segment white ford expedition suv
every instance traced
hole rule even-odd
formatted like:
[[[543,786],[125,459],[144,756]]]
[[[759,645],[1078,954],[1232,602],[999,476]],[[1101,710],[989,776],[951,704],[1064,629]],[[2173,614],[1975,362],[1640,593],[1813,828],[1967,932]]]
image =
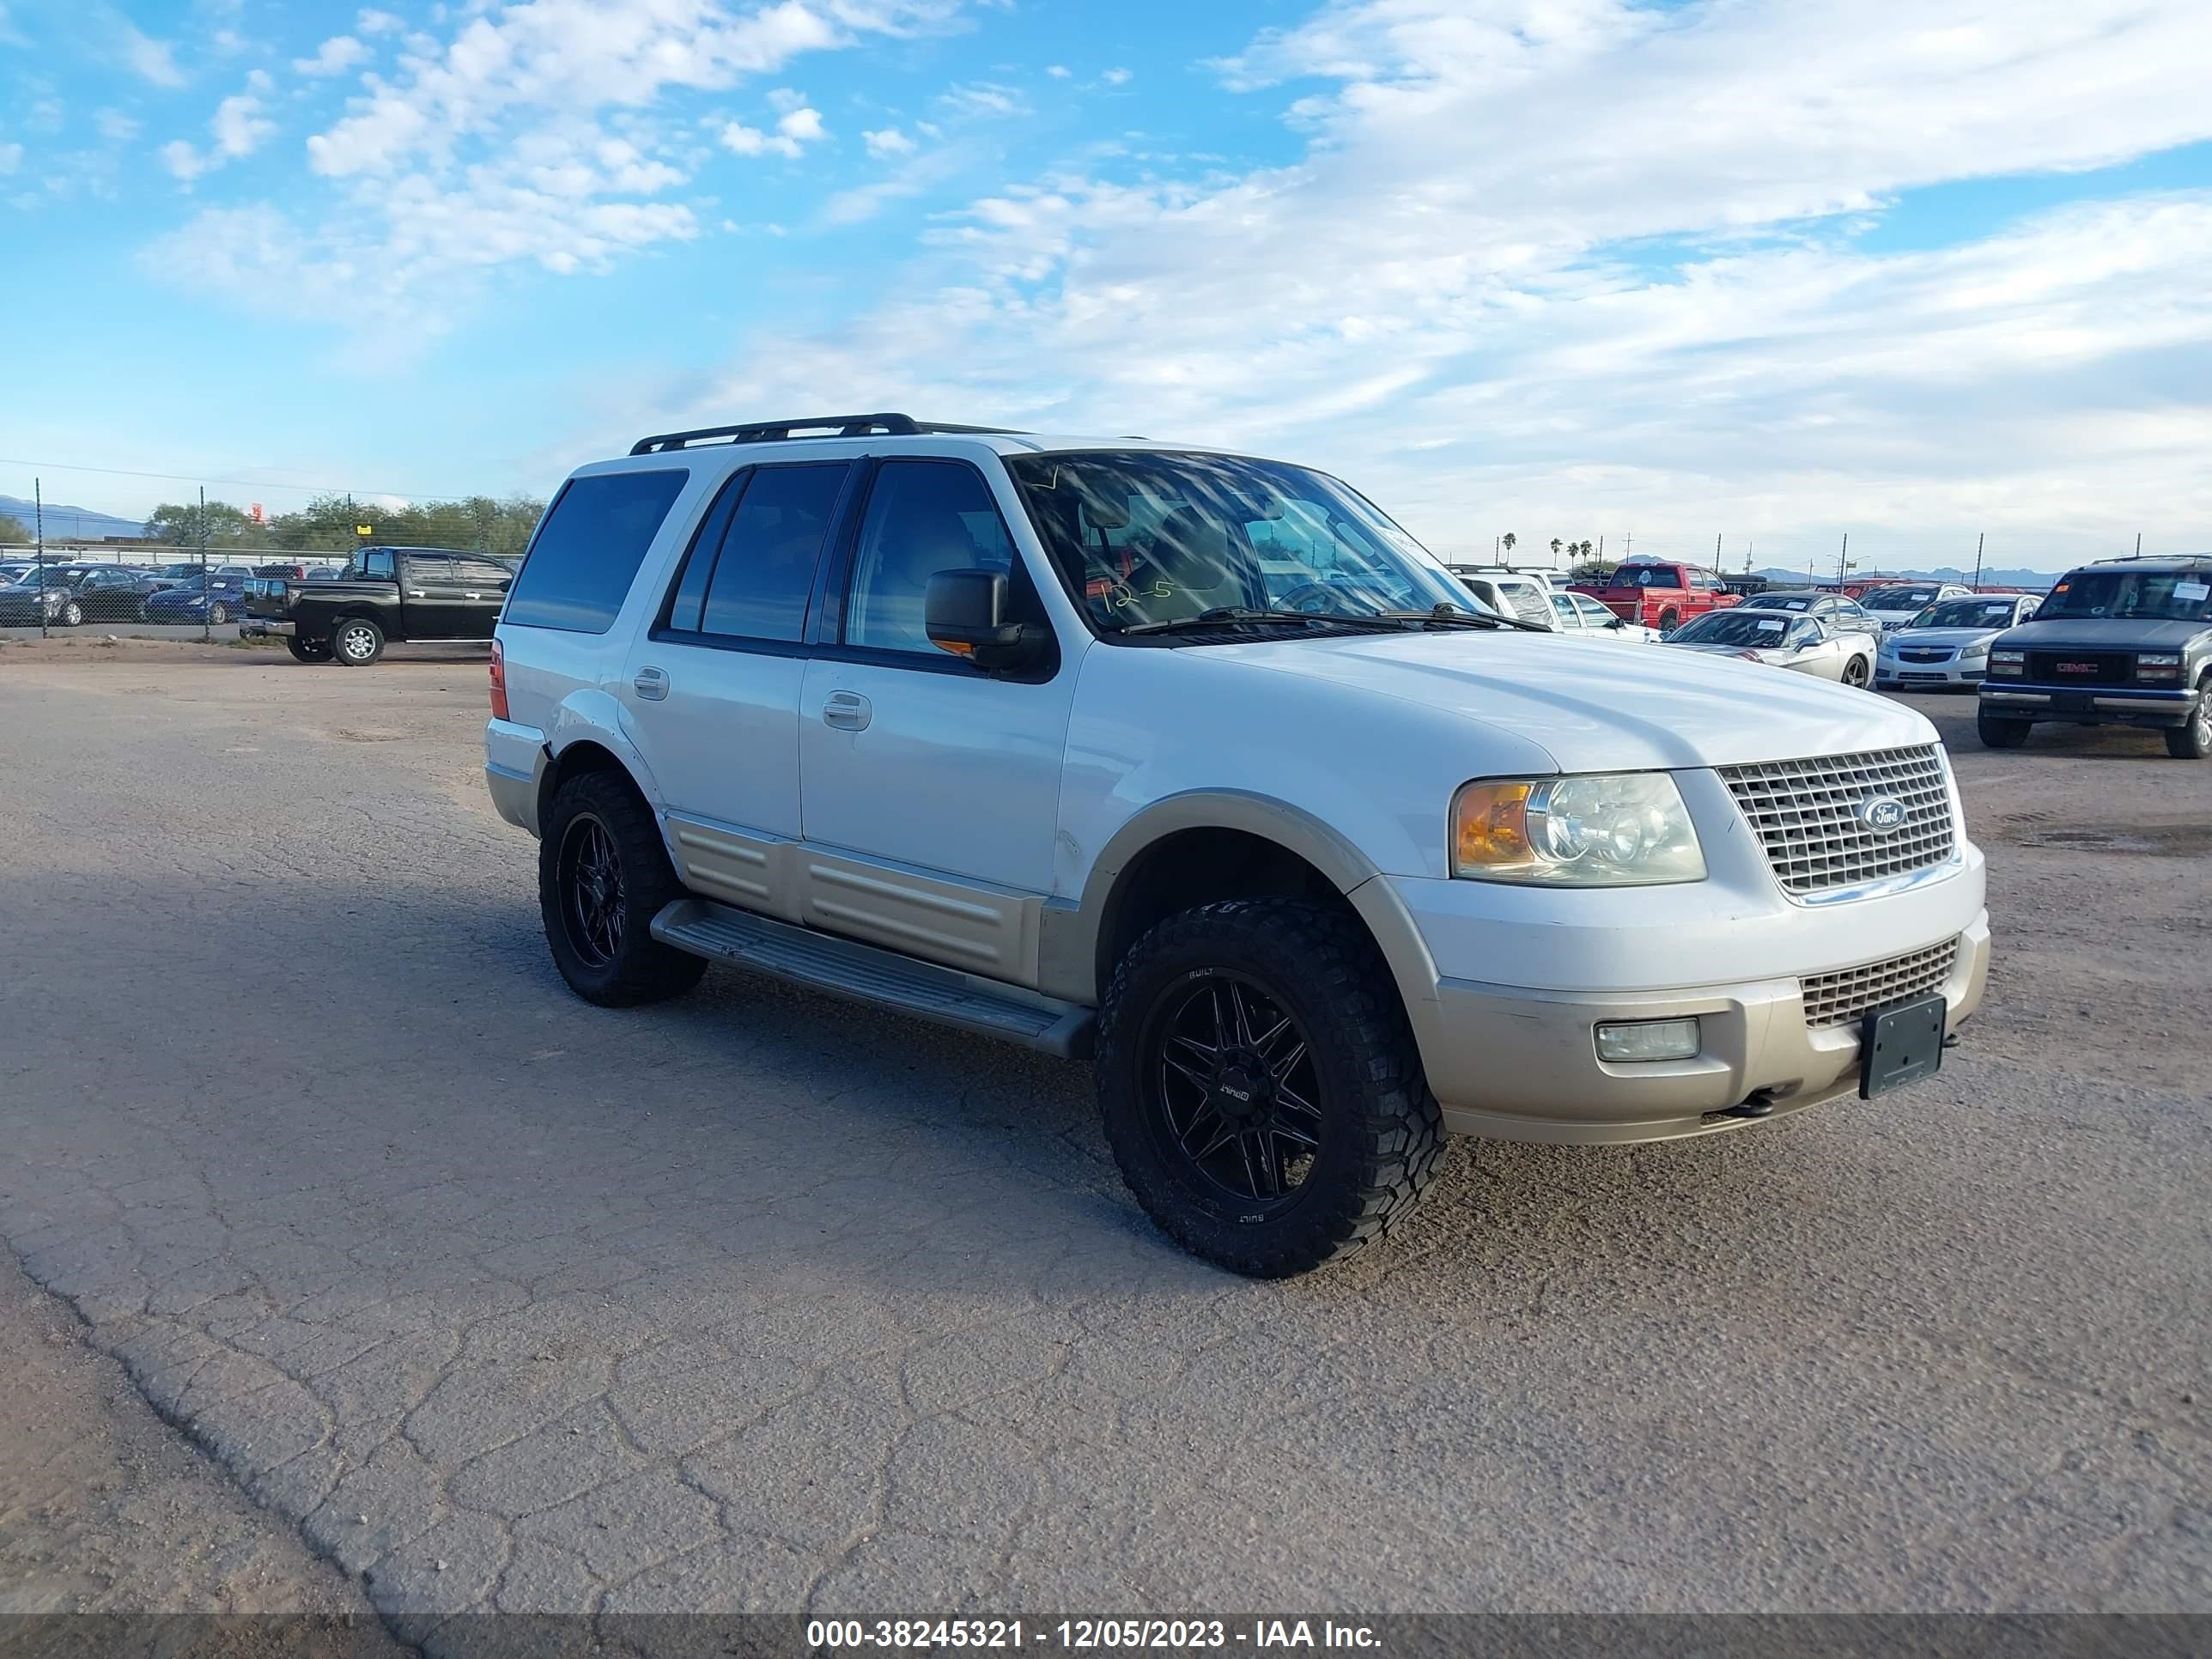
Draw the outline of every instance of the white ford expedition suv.
[[[1989,950],[1983,856],[1965,837],[1948,762],[1927,720],[1866,692],[1687,653],[1630,653],[1478,611],[1445,568],[1358,491],[1305,467],[1137,441],[1053,439],[872,414],[659,434],[568,478],[540,526],[497,629],[486,775],[499,812],[538,837],[543,922],[558,970],[589,1001],[628,1006],[680,994],[715,960],[1093,1063],[1107,1135],[1138,1201],[1186,1248],[1241,1273],[1297,1273],[1379,1237],[1412,1209],[1444,1133],[1620,1144],[1737,1130],[1854,1090],[1870,1097],[1925,1077],[1983,994]]]

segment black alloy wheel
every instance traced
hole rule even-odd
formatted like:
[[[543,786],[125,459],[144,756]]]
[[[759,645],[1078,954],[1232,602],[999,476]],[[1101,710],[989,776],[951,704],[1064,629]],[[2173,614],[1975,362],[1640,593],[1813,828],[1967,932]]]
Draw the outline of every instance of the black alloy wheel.
[[[1845,684],[1856,688],[1865,689],[1871,678],[1871,672],[1864,659],[1856,655],[1847,659],[1843,671],[1843,680]]]
[[[1187,1178],[1208,1184],[1240,1206],[1278,1209],[1295,1201],[1322,1143],[1322,1088],[1308,1039],[1293,1016],[1262,985],[1241,975],[1224,972],[1197,981],[1156,1009],[1143,1041],[1146,1070],[1152,1085],[1146,1109],[1161,1152],[1182,1163]]]
[[[625,891],[620,860],[613,836],[598,816],[584,812],[568,822],[561,848],[557,885],[567,943],[587,968],[602,970],[612,965],[620,951],[625,918]]]

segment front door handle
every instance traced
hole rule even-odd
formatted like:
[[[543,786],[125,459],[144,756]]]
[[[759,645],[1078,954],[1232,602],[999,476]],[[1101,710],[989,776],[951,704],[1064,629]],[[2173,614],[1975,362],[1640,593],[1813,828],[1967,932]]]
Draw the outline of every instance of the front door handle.
[[[867,697],[848,691],[836,691],[830,695],[824,706],[823,715],[825,724],[840,730],[858,731],[866,728],[872,718],[872,706]]]
[[[635,691],[641,699],[651,701],[665,700],[669,691],[669,678],[665,671],[654,666],[645,666],[637,671],[633,682]]]
[[[427,597],[426,590],[409,589],[407,592],[407,597],[416,599],[420,599]]]
[[[480,591],[465,591],[463,597],[467,599],[474,600],[480,599],[483,596]]]

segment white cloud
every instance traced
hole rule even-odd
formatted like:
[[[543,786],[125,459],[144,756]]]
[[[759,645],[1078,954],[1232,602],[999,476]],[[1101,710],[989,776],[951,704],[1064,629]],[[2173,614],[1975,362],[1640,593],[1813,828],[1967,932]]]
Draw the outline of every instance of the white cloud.
[[[296,72],[313,77],[325,77],[338,75],[368,58],[369,50],[361,40],[350,35],[337,35],[324,40],[313,57],[294,59],[292,66]]]
[[[949,117],[972,118],[1014,117],[1029,113],[1030,107],[1026,98],[1016,88],[995,83],[979,82],[950,88],[934,101]]]
[[[191,143],[180,139],[171,141],[161,147],[158,154],[165,167],[180,181],[189,184],[207,170],[208,164]]]
[[[273,89],[273,79],[264,71],[256,70],[247,74],[247,91],[222,100],[209,123],[213,142],[203,151],[183,139],[169,141],[158,152],[164,167],[187,187],[204,175],[252,154],[276,128],[265,114],[262,96]]]
[[[356,16],[356,27],[360,33],[374,36],[398,32],[404,27],[403,20],[390,12],[374,9],[362,10]]]
[[[739,155],[752,156],[772,154],[793,159],[799,157],[805,146],[826,137],[820,113],[810,106],[788,109],[778,120],[772,133],[733,121],[723,126],[719,138],[725,148]]]
[[[137,137],[142,129],[142,123],[115,109],[104,107],[96,111],[94,118],[96,129],[102,137],[112,143],[125,143]]]
[[[178,88],[185,84],[185,78],[174,62],[173,43],[152,39],[127,22],[117,23],[117,48],[125,64],[137,75],[155,85],[166,88]]]
[[[708,387],[702,408],[857,394],[1062,429],[1137,430],[1271,447],[1370,478],[1442,547],[1466,550],[1509,526],[1710,547],[1714,532],[1753,535],[1778,556],[1854,523],[1966,538],[1968,525],[2042,525],[2055,538],[2094,537],[2107,512],[2197,527],[2212,513],[2212,191],[2143,198],[2057,213],[1948,252],[1869,252],[1852,232],[1914,186],[2021,172],[2076,171],[2212,137],[2196,68],[2212,56],[2212,11],[2188,1],[2086,0],[1985,25],[1972,0],[1875,0],[1831,11],[1729,0],[1662,9],[1613,0],[1344,0],[1220,65],[1232,88],[1301,83],[1282,109],[1310,147],[1293,165],[1140,185],[1060,175],[1003,189],[937,223],[899,301],[806,343],[780,334]],[[881,188],[832,197],[823,216],[848,223],[888,199]]]
[[[861,136],[868,155],[873,158],[884,159],[910,154],[915,148],[913,139],[896,128],[864,131]]]
[[[11,143],[0,145],[0,176],[13,175],[18,169],[25,153],[22,144]]]
[[[442,51],[409,53],[396,80],[378,80],[330,131],[309,138],[310,165],[325,176],[345,178],[391,170],[419,155],[442,163],[468,139],[495,136],[503,122],[519,116],[592,113],[605,106],[643,107],[668,88],[717,89],[745,76],[772,73],[804,53],[852,46],[865,37],[896,36],[942,22],[951,15],[957,0],[785,0],[736,14],[711,0],[535,0],[468,20]]]
[[[275,129],[275,124],[263,117],[259,98],[251,94],[240,94],[222,100],[210,124],[215,140],[215,154],[225,160],[239,159],[251,154]]]
[[[1133,72],[1127,68],[1116,67],[1105,70],[1100,77],[1103,82],[1109,86],[1117,87],[1127,83],[1133,77]]]
[[[1045,73],[1051,78],[1058,80],[1065,80],[1072,78],[1073,71],[1065,64],[1054,64],[1047,66]]]

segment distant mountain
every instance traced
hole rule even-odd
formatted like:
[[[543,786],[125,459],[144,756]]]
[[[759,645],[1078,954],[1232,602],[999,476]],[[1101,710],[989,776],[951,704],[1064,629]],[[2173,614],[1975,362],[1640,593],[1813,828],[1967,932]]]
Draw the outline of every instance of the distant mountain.
[[[97,540],[112,538],[135,538],[143,534],[143,524],[82,507],[49,501],[44,506],[45,534],[49,540]],[[37,506],[31,501],[0,494],[0,516],[15,517],[28,532],[35,529]]]

